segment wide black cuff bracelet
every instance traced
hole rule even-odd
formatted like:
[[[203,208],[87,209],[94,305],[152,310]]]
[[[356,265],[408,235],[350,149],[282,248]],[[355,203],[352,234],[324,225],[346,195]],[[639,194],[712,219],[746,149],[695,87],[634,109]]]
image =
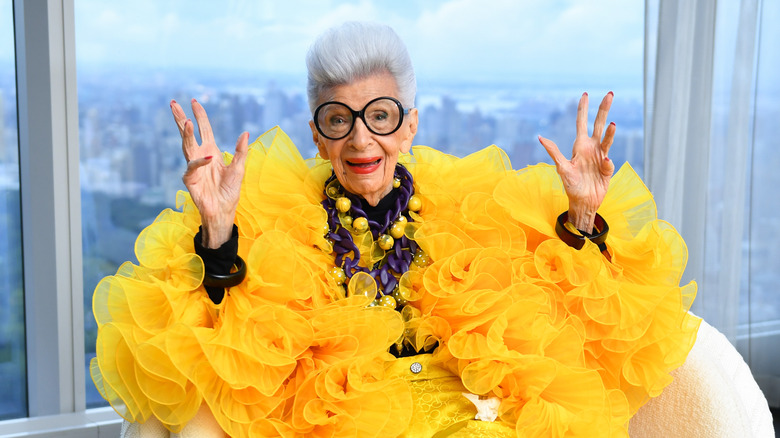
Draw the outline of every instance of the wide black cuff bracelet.
[[[608,225],[604,219],[597,212],[594,222],[594,228],[590,234],[581,230],[577,230],[581,234],[576,234],[566,226],[568,219],[568,210],[557,217],[555,228],[556,233],[563,242],[572,247],[578,250],[584,246],[585,240],[588,239],[598,246],[601,252],[607,250],[605,242],[609,229]]]
[[[224,274],[212,274],[206,273],[204,276],[203,285],[207,287],[213,287],[226,288],[239,285],[246,277],[246,264],[240,256],[236,255],[236,257],[234,265],[236,269],[235,272]]]

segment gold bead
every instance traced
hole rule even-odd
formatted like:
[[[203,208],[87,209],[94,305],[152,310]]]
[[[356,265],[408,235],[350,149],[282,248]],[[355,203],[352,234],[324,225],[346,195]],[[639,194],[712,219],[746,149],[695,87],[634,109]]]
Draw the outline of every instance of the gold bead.
[[[408,301],[403,295],[401,292],[400,288],[396,287],[393,291],[392,296],[400,307],[408,303]]]
[[[341,224],[346,227],[348,227],[352,225],[353,223],[353,219],[352,217],[348,215],[345,215],[340,217]]]
[[[395,223],[399,224],[402,228],[403,227],[406,225],[408,221],[406,217],[402,214],[400,214],[398,218],[395,221]]]
[[[369,227],[368,220],[364,217],[359,217],[353,219],[352,225],[356,233],[361,234],[367,231],[368,231]]]
[[[382,234],[377,240],[379,247],[386,251],[389,250],[393,247],[394,243],[394,238],[387,234]]]
[[[413,258],[413,263],[419,267],[424,267],[430,264],[430,259],[425,252],[420,249],[418,249]]]
[[[401,238],[404,234],[404,225],[402,225],[397,222],[396,222],[391,225],[391,226],[389,230],[389,234],[395,239],[397,239]]]
[[[329,224],[326,222],[327,223],[323,224],[322,229],[323,235],[327,235],[329,233],[330,229]]]
[[[398,178],[394,178],[393,181],[393,188],[399,188],[401,184],[401,180]]]
[[[396,300],[391,296],[389,295],[383,295],[379,300],[379,305],[385,307],[392,308],[390,309],[395,309],[397,306]]]
[[[339,195],[339,191],[337,187],[333,186],[331,186],[327,188],[327,195],[332,198],[334,198],[338,196]]]
[[[408,209],[416,212],[420,210],[422,205],[422,203],[420,199],[417,195],[412,195],[409,200],[408,203]]]
[[[340,267],[335,266],[337,267],[334,267],[329,270],[329,274],[334,281],[339,285],[343,284],[346,280],[346,275],[344,270]]]
[[[348,198],[344,197],[339,197],[336,201],[335,205],[337,210],[342,213],[344,213],[348,212],[351,208],[351,202]]]

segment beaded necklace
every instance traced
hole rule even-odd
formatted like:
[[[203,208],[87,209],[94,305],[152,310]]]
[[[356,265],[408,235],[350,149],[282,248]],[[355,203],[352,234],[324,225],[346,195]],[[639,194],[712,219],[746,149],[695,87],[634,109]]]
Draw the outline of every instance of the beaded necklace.
[[[332,244],[335,255],[335,267],[328,272],[338,284],[346,284],[357,272],[365,272],[373,278],[377,286],[377,291],[373,305],[395,308],[405,305],[407,300],[398,286],[398,278],[408,271],[412,261],[419,262],[427,258],[414,241],[406,236],[404,230],[407,222],[414,220],[409,216],[409,211],[420,211],[421,201],[414,193],[413,180],[411,175],[405,167],[397,163],[392,188],[399,191],[393,206],[386,213],[382,223],[368,219],[360,197],[343,189],[334,173],[325,182],[323,206],[328,214],[328,229],[327,237]],[[364,238],[370,232],[372,243],[369,257],[371,268],[359,265],[361,253],[355,242],[355,238]]]

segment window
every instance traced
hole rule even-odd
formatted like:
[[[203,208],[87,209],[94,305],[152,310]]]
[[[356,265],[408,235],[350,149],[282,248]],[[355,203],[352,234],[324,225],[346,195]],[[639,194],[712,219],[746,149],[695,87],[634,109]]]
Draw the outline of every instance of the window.
[[[54,2],[0,1],[0,389],[0,420],[30,416],[26,419],[0,422],[0,435],[58,435],[60,431],[92,429],[108,436],[118,435],[117,415],[109,409],[84,409],[104,404],[81,365],[87,366],[94,347],[95,325],[91,311],[91,293],[101,276],[112,274],[123,260],[133,260],[133,239],[161,208],[171,206],[184,169],[179,139],[166,105],[172,97],[183,103],[196,96],[209,110],[219,143],[229,151],[243,129],[255,136],[278,122],[307,156],[312,154],[305,95],[304,54],[315,35],[335,23],[349,19],[382,21],[393,26],[407,43],[417,70],[421,129],[416,140],[460,156],[494,142],[508,151],[516,167],[548,159],[534,138],[538,133],[556,140],[564,152],[573,135],[576,101],[582,90],[591,93],[591,120],[600,96],[612,88],[616,96],[610,118],[618,124],[618,136],[610,154],[617,164],[628,160],[640,174],[643,168],[642,71],[644,2],[597,1],[497,2],[489,7],[476,0],[399,1],[386,6],[362,0],[315,2],[302,9],[295,2],[121,1],[86,0]],[[780,40],[777,2],[759,1],[759,29],[751,146],[743,255],[739,336],[740,347],[772,405],[780,404],[777,347],[780,334],[780,307],[774,290],[779,243],[763,237],[778,228],[775,211],[779,159],[773,128],[780,115],[780,62],[771,42]],[[40,43],[35,36],[50,33],[62,52],[73,49],[74,21],[78,50],[78,105],[25,113],[22,106],[31,90],[62,93],[32,79],[34,70],[18,63],[20,83],[16,84],[15,49],[26,44],[28,57]],[[79,121],[80,162],[60,165],[54,173],[76,175],[68,196],[59,196],[62,177],[49,187],[30,187],[29,138],[30,117],[44,112]],[[73,282],[37,283],[29,270],[24,284],[22,257],[33,257],[27,247],[41,232],[64,220],[72,221],[79,232],[63,251],[42,263],[72,276]],[[60,202],[52,215],[21,214],[21,195],[44,191]],[[718,2],[718,18],[735,19],[740,14],[735,0]],[[728,113],[715,110],[712,125],[728,125]],[[65,147],[38,154],[46,159],[76,146],[70,139]],[[41,311],[39,302],[23,303],[36,294],[52,304]],[[52,68],[54,61],[35,59],[38,67]],[[23,17],[28,33],[13,31]],[[52,129],[55,136],[77,129]],[[63,87],[75,94],[76,83]]]
[[[307,156],[313,155],[305,94],[304,55],[311,40],[324,29],[347,19],[382,21],[394,27],[408,44],[417,69],[422,128],[416,140],[461,156],[494,142],[507,151],[518,168],[547,158],[535,139],[537,132],[554,139],[565,150],[573,135],[575,102],[583,90],[592,95],[591,120],[600,97],[612,88],[617,95],[611,118],[620,126],[611,157],[618,162],[629,159],[638,171],[642,166],[642,5],[612,5],[613,20],[601,19],[603,7],[584,7],[573,2],[516,6],[508,2],[490,9],[475,1],[402,2],[386,6],[363,1],[321,2],[303,10],[288,2],[132,2],[81,0],[74,2],[29,2],[0,0],[0,388],[0,419],[30,416],[25,420],[0,423],[0,434],[48,430],[83,422],[84,408],[103,405],[85,371],[94,347],[95,329],[90,300],[96,282],[126,260],[131,260],[134,236],[163,208],[172,204],[184,168],[179,139],[167,107],[171,97],[183,103],[196,96],[210,113],[219,142],[229,151],[243,129],[256,136],[278,122]],[[25,157],[53,160],[53,179],[39,183],[35,175],[45,175]],[[57,276],[41,271],[22,274],[23,256],[56,268]],[[113,422],[117,416],[108,409],[86,410],[89,423]],[[586,47],[617,48],[596,61]],[[14,64],[15,38],[20,53],[18,94]],[[30,209],[41,192],[47,196],[45,209]],[[585,40],[578,30],[581,25],[600,29]],[[72,53],[78,53],[78,75],[69,70]],[[39,141],[49,127],[56,140]],[[455,36],[441,27],[468,29]],[[34,120],[40,114],[54,115],[47,121]],[[474,33],[480,34],[480,46],[473,45]],[[65,69],[55,65],[65,54]],[[56,239],[43,237],[52,228]],[[193,27],[218,31],[192,32]],[[50,75],[35,75],[48,67]],[[79,117],[78,131],[71,123]],[[72,105],[77,90],[79,104]],[[602,65],[612,66],[606,75]]]
[[[486,9],[477,1],[398,2],[386,5],[366,2],[318,3],[303,9],[286,2],[195,2],[132,2],[81,0],[75,6],[79,102],[86,364],[94,353],[96,330],[89,298],[101,277],[113,274],[124,260],[133,260],[134,237],[164,208],[172,206],[185,168],[178,133],[167,105],[173,97],[188,110],[190,98],[197,98],[207,109],[218,143],[225,150],[232,151],[237,136],[246,129],[252,139],[278,123],[307,157],[316,154],[308,124],[310,116],[305,93],[305,50],[323,29],[345,20],[377,20],[393,26],[407,44],[417,71],[420,127],[416,141],[461,156],[495,143],[507,151],[516,168],[549,159],[536,138],[538,133],[556,140],[563,152],[570,155],[578,98],[584,90],[591,94],[591,121],[602,96],[611,89],[617,96],[609,117],[619,126],[611,154],[618,165],[627,159],[640,174],[643,161],[642,76],[643,4],[613,3],[611,20],[601,10],[565,2],[556,6],[505,4]],[[103,404],[87,375],[88,407]],[[590,47],[613,47],[596,60]],[[469,32],[457,32],[443,30],[460,26]],[[583,32],[586,27],[599,32]]]
[[[780,238],[776,233],[766,232],[777,228],[780,223],[776,211],[778,205],[776,188],[780,186],[780,174],[776,171],[780,165],[780,151],[777,140],[777,122],[780,118],[780,86],[777,79],[780,75],[780,54],[773,45],[780,40],[780,28],[773,24],[780,18],[780,3],[765,0],[762,4],[757,61],[752,152],[749,158],[747,183],[749,212],[746,222],[745,259],[741,301],[747,312],[740,315],[740,328],[747,331],[748,347],[746,357],[757,381],[765,393],[771,406],[780,406],[780,370],[777,365],[780,360],[780,352],[777,347],[780,337],[780,297],[776,292],[780,277],[776,267],[780,256]]]
[[[24,307],[20,208],[19,159],[16,106],[16,73],[14,61],[14,44],[12,3],[4,0],[0,4],[0,388],[4,388],[0,396],[0,420],[27,416],[27,399],[25,349]]]
[[[683,281],[696,280],[700,289],[691,309],[725,335],[742,354],[771,406],[780,406],[780,373],[777,364],[780,359],[780,300],[774,291],[780,278],[777,269],[780,240],[772,231],[779,221],[776,216],[778,175],[775,169],[780,162],[776,139],[777,121],[780,116],[780,91],[777,80],[780,69],[780,58],[773,45],[780,37],[780,32],[774,24],[780,17],[780,5],[771,1],[725,0],[714,2],[677,2],[673,0],[647,0],[648,94],[656,101],[648,106],[648,113],[653,113],[647,130],[649,187],[654,190],[660,213],[679,229],[688,244],[689,258]]]

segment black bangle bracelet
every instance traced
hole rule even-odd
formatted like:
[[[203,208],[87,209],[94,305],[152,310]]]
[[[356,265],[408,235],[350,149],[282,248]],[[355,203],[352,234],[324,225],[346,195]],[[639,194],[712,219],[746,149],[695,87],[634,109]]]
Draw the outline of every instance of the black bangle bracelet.
[[[227,274],[210,274],[206,273],[204,276],[203,285],[209,287],[216,287],[225,288],[237,286],[245,279],[247,270],[246,269],[246,264],[240,256],[236,255],[235,266],[237,271]]]
[[[597,212],[594,222],[594,228],[590,234],[579,229],[580,235],[574,233],[565,226],[568,219],[568,211],[567,211],[558,216],[555,227],[556,234],[568,245],[578,250],[584,246],[585,240],[588,239],[598,246],[601,252],[606,251],[606,246],[605,242],[609,229],[608,225],[604,219]]]

